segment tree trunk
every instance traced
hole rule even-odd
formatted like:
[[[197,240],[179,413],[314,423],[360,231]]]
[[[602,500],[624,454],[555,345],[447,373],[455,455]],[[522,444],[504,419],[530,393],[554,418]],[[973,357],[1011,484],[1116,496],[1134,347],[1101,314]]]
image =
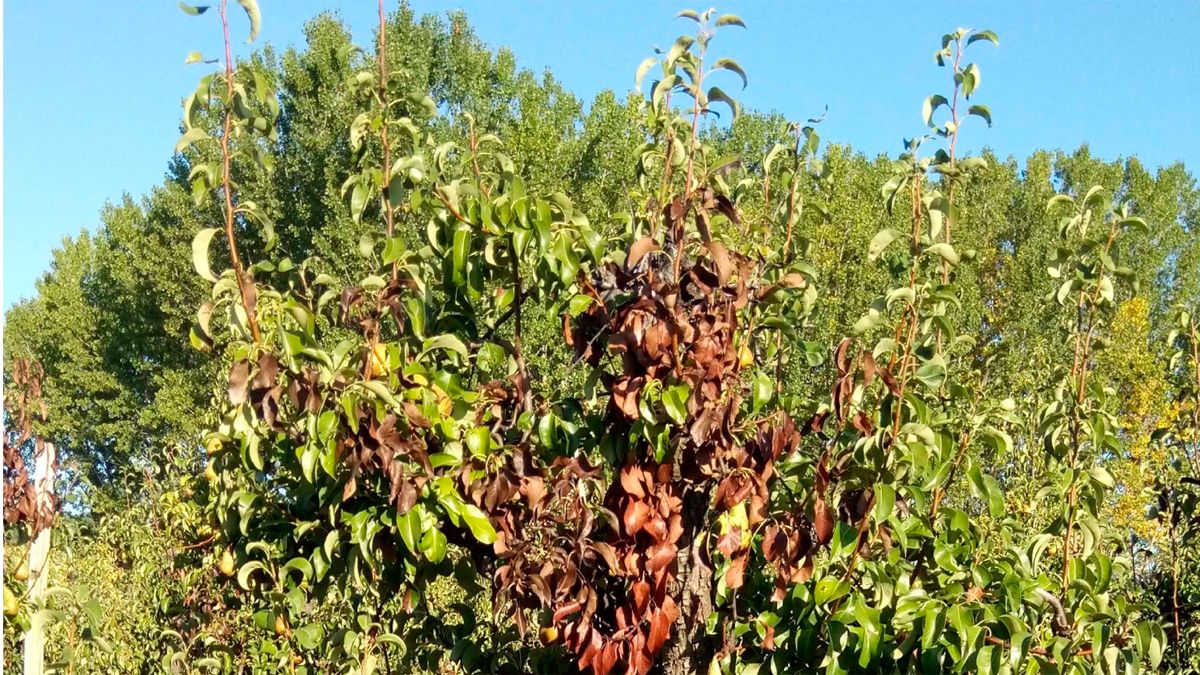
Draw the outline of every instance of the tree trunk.
[[[680,540],[677,562],[677,575],[668,591],[680,605],[680,617],[672,628],[671,637],[657,661],[655,672],[664,675],[689,675],[706,673],[719,645],[718,637],[707,634],[706,622],[713,609],[713,569],[706,560],[705,545],[710,498],[709,490],[687,485],[683,497],[683,514],[684,532]]]
[[[41,527],[43,523],[43,514],[53,509],[55,472],[55,446],[46,442],[35,458],[35,512],[31,520],[38,529],[30,546],[29,557],[28,601],[32,607],[40,606],[48,584],[48,562],[51,539],[51,521],[45,522],[45,527]],[[45,640],[45,622],[34,618],[29,631],[24,635],[23,654],[24,675],[42,675],[44,666]]]

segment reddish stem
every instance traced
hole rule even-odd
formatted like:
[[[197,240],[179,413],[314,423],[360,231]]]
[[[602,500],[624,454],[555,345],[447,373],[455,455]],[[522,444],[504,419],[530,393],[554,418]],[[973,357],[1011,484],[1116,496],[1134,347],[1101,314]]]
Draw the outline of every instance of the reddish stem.
[[[231,108],[234,96],[234,78],[227,12],[227,0],[221,0],[219,11],[222,24],[225,54],[225,77],[227,101],[224,109],[223,132],[220,143],[223,163],[222,188],[224,195],[225,234],[229,245],[230,258],[238,283],[240,295],[253,339],[256,344],[261,342],[255,307],[247,288],[253,283],[244,270],[237,248],[234,229],[235,213],[232,194],[230,137],[232,130],[232,119]]]
[[[378,45],[379,93],[382,120],[380,137],[383,150],[383,175],[385,179],[382,188],[382,197],[387,235],[390,241],[394,233],[394,219],[393,206],[390,199],[391,161],[391,152],[388,134],[388,116],[390,112],[388,94],[388,77],[386,65],[386,18],[383,0],[379,0],[378,5],[379,28]],[[393,281],[398,277],[398,261],[392,261],[391,274]]]

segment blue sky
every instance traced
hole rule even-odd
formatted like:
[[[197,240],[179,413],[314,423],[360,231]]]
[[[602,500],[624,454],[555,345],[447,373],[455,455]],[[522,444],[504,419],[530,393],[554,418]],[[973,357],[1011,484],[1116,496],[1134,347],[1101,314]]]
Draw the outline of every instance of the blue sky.
[[[996,127],[966,126],[960,146],[972,151],[984,145],[1020,157],[1037,148],[1073,148],[1086,141],[1101,158],[1137,155],[1151,167],[1182,160],[1195,172],[1200,165],[1200,101],[1195,78],[1200,69],[1200,50],[1193,40],[1200,20],[1199,1],[862,3],[724,2],[717,9],[741,14],[749,30],[724,30],[713,46],[717,54],[737,58],[749,73],[750,87],[741,96],[744,105],[803,119],[830,109],[821,133],[826,141],[847,142],[868,153],[897,153],[902,138],[921,132],[920,107],[925,95],[945,90],[946,72],[931,63],[941,35],[959,26],[993,29],[1001,36],[999,50],[979,44],[972,51],[983,72],[977,101],[990,105]],[[128,193],[138,197],[161,180],[176,138],[181,99],[203,71],[182,64],[189,50],[216,56],[221,50],[215,11],[196,19],[182,14],[171,0],[10,0],[4,3],[4,198],[3,305],[31,295],[61,238],[98,225],[101,206]],[[674,17],[682,2],[453,1],[412,0],[418,13],[464,8],[480,36],[492,46],[510,45],[522,66],[540,71],[547,67],[585,102],[601,89],[629,90],[637,63],[690,26]],[[261,42],[300,46],[305,19],[337,6],[361,45],[371,41],[375,0],[338,3],[314,0],[259,0],[264,15]],[[244,36],[245,22],[238,12],[234,29]]]

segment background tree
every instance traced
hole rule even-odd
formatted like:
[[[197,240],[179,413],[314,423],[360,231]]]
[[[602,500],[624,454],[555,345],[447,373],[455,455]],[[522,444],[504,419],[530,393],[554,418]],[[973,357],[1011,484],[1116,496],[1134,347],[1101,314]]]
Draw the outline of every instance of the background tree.
[[[332,16],[317,17],[307,28],[307,47],[278,54],[267,47],[234,67],[248,94],[249,125],[277,105],[277,136],[231,136],[232,181],[277,228],[275,247],[261,219],[234,218],[234,232],[270,315],[274,290],[297,297],[313,318],[312,344],[295,308],[263,320],[304,337],[301,346],[359,365],[347,378],[387,383],[390,392],[423,387],[399,366],[414,357],[432,371],[456,374],[455,389],[425,387],[417,404],[438,430],[421,433],[431,448],[466,443],[480,386],[496,378],[518,398],[497,400],[499,424],[477,462],[439,465],[434,474],[458,471],[462,485],[494,475],[525,440],[538,458],[569,456],[619,434],[596,417],[607,405],[563,336],[563,309],[582,326],[594,301],[574,299],[569,270],[599,268],[607,250],[625,251],[657,216],[650,200],[663,186],[696,196],[683,163],[663,182],[663,160],[644,156],[652,134],[639,98],[602,93],[586,107],[551,77],[518,70],[511,54],[483,46],[461,15],[419,18],[404,6],[383,22],[388,90],[400,102],[416,91],[429,94],[432,112],[403,103],[422,137],[456,144],[444,155],[403,145],[399,156],[423,161],[424,178],[403,185],[392,205],[396,242],[385,237],[383,192],[372,193],[356,219],[346,177],[385,169],[378,131],[365,134],[357,156],[348,132],[371,98],[353,78],[378,71],[378,56],[353,49],[348,31]],[[1107,420],[1105,452],[1087,452],[1086,467],[1110,474],[1116,492],[1094,500],[1096,523],[1115,522],[1087,560],[1139,550],[1131,575],[1118,565],[1108,585],[1114,597],[1148,588],[1157,594],[1174,664],[1188,663],[1191,643],[1174,633],[1190,635],[1194,568],[1186,555],[1170,554],[1170,518],[1180,518],[1174,541],[1183,542],[1184,506],[1158,508],[1163,489],[1187,491],[1185,454],[1190,389],[1185,367],[1167,372],[1152,367],[1180,306],[1196,303],[1200,193],[1182,165],[1149,172],[1134,159],[1106,163],[1084,149],[1005,160],[986,150],[962,181],[930,180],[946,197],[958,267],[930,257],[927,280],[936,284],[949,268],[955,301],[920,316],[946,315],[959,342],[941,328],[920,334],[946,353],[949,383],[912,386],[921,395],[906,420],[931,427],[939,462],[966,472],[943,485],[896,486],[896,510],[941,493],[936,519],[916,510],[935,536],[898,543],[896,529],[911,516],[890,516],[873,502],[895,473],[864,448],[890,425],[826,434],[853,468],[833,466],[827,507],[852,526],[866,523],[867,546],[854,546],[840,527],[781,608],[774,605],[775,577],[761,577],[766,530],[788,538],[816,514],[815,482],[824,445],[812,437],[774,469],[773,508],[791,507],[744,530],[734,503],[714,520],[714,605],[726,618],[711,627],[692,625],[694,647],[719,652],[727,668],[767,668],[799,655],[824,668],[867,668],[893,658],[883,645],[926,640],[902,595],[839,594],[842,577],[894,581],[898,569],[929,577],[946,611],[922,654],[990,668],[1017,625],[990,610],[1000,596],[1012,601],[1045,665],[1123,645],[1147,654],[1162,646],[1138,632],[1059,636],[1052,605],[1039,600],[1029,578],[1000,590],[976,578],[960,594],[986,593],[960,610],[952,574],[938,565],[945,544],[959,557],[996,547],[995,565],[1009,565],[1006,517],[1027,525],[1015,542],[1040,532],[1064,541],[1056,502],[1046,497],[1064,464],[1044,452],[1045,431],[1032,422],[1057,391],[1046,375],[1073,357],[1044,275],[1063,243],[1044,205],[1057,192],[1083,197],[1094,184],[1109,185],[1115,202],[1129,201],[1147,228],[1122,234],[1120,264],[1139,281],[1112,288],[1112,345],[1090,361],[1088,405]],[[410,667],[561,672],[562,650],[521,635],[504,617],[494,630],[483,617],[501,606],[478,599],[493,554],[439,497],[419,509],[422,529],[436,521],[447,542],[444,559],[438,537],[364,550],[351,566],[325,573],[338,579],[356,564],[369,571],[307,610],[294,592],[305,566],[272,556],[316,553],[314,542],[294,545],[268,526],[275,549],[238,548],[234,566],[260,560],[243,589],[221,576],[222,540],[252,543],[219,495],[233,493],[229,477],[258,475],[249,449],[219,442],[211,482],[199,477],[213,421],[194,414],[229,400],[226,372],[247,357],[248,397],[260,408],[261,351],[224,351],[226,323],[219,311],[209,322],[217,359],[186,346],[198,306],[212,295],[193,270],[192,233],[225,220],[215,178],[194,191],[195,169],[221,159],[219,144],[202,142],[174,157],[163,184],[144,198],[106,207],[98,231],[64,242],[35,297],[7,313],[6,355],[32,355],[46,364],[45,392],[53,414],[37,429],[60,446],[73,480],[69,584],[93,578],[103,599],[135,587],[137,600],[105,615],[102,632],[114,646],[167,638],[175,669],[200,668],[223,661],[266,670],[297,656],[313,671],[374,656]],[[739,226],[714,216],[712,235],[729,251],[762,263],[782,254],[821,289],[818,303],[800,293],[787,322],[755,316],[731,338],[753,358],[727,390],[744,392],[749,421],[781,408],[803,420],[821,411],[849,358],[861,369],[862,354],[832,351],[884,290],[913,268],[897,245],[875,262],[870,244],[880,230],[912,231],[912,210],[886,209],[879,189],[894,176],[895,163],[815,140],[820,124],[745,111],[697,126],[695,143],[673,157],[720,169],[704,179],[736,206]],[[482,205],[515,202],[518,188],[530,204],[549,204],[552,235],[574,243],[546,258],[541,240],[513,272],[503,251],[517,231],[494,232]],[[409,281],[426,283],[423,340],[413,341],[414,313],[376,335],[344,320],[334,288],[363,288],[364,304],[350,303],[349,316],[376,321],[371,303],[391,301],[367,277],[390,280],[393,260],[404,270],[398,298],[414,298]],[[302,494],[308,461],[320,481],[346,486],[324,471],[321,452],[284,458],[261,486],[235,484],[262,499],[266,484]],[[391,492],[362,478],[346,514],[392,504]],[[81,668],[132,670],[147,667],[152,655],[120,649]],[[575,477],[600,501],[621,463],[592,454],[600,474]],[[548,610],[506,614],[509,620],[562,629],[579,616]],[[1087,621],[1093,589],[1055,595],[1071,620]],[[220,128],[222,107],[193,108],[193,128]],[[774,554],[775,574],[803,574],[807,557]],[[896,396],[856,370],[866,402]],[[406,562],[384,581],[366,582],[388,554]],[[457,335],[464,348],[427,352],[424,338]],[[390,632],[422,645],[404,656],[379,637]],[[739,563],[751,571],[740,591],[719,587]],[[652,407],[655,424],[679,442],[669,409]],[[1164,462],[1169,472],[1151,496],[1138,492]],[[284,596],[260,595],[264,571],[273,573]],[[304,648],[331,635],[341,637],[340,651]],[[1062,550],[1050,543],[1041,568],[1062,564]],[[901,443],[917,449],[925,431],[910,426]],[[1005,518],[992,515],[992,485],[1001,490]],[[218,235],[209,254],[214,267],[228,252]],[[1137,522],[1146,504],[1156,507],[1159,521]],[[943,207],[918,206],[923,225]],[[251,509],[267,514],[282,504],[271,499]],[[1081,553],[1083,532],[1073,530],[1071,551]],[[464,500],[501,519],[468,491]],[[704,265],[687,257],[685,270],[703,272]],[[552,462],[542,480],[560,480]],[[458,259],[471,271],[455,280]]]

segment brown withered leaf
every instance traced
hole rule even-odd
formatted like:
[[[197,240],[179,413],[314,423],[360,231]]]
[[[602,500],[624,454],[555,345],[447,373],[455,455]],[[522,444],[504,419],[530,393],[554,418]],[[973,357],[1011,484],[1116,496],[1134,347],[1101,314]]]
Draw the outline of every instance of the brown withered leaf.
[[[719,284],[723,286],[728,282],[732,274],[733,266],[729,254],[724,245],[716,241],[709,241],[704,245],[712,256],[717,271]]]
[[[717,210],[728,218],[732,224],[736,225],[740,224],[740,218],[734,205],[730,199],[723,194],[717,193],[715,199]]]
[[[696,209],[695,219],[695,223],[702,242],[707,243],[712,242],[711,229],[709,223],[708,211],[702,206]]]
[[[645,490],[643,489],[642,470],[632,463],[627,465],[621,472],[619,476],[621,487],[631,496],[637,499],[645,498],[646,494]]]
[[[612,399],[617,408],[629,419],[638,419],[639,415],[638,404],[638,396],[643,385],[642,377],[634,377],[624,376],[617,379],[611,388]]]
[[[649,583],[643,580],[640,580],[633,583],[631,587],[631,596],[634,602],[633,607],[636,616],[641,617],[645,612],[649,602],[651,588]]]
[[[646,648],[651,654],[657,654],[665,643],[669,636],[671,623],[665,612],[661,609],[652,612],[650,623],[650,629],[647,637]]]
[[[608,675],[616,664],[619,658],[620,652],[620,644],[615,641],[608,641],[593,662],[593,667],[594,675]]]
[[[666,212],[668,217],[671,222],[677,222],[685,217],[688,209],[688,204],[683,200],[678,198],[671,201],[667,208]]]
[[[870,351],[864,350],[862,354],[863,368],[863,385],[864,389],[870,386],[873,381],[878,369],[872,353]]]
[[[531,511],[535,511],[539,509],[543,500],[547,494],[544,480],[538,476],[531,476],[523,479],[521,489],[526,498],[527,504]]]
[[[659,250],[659,246],[657,242],[653,237],[645,236],[633,244],[630,248],[626,258],[626,269],[632,271],[647,254],[653,251]]]
[[[249,361],[242,359],[235,362],[231,368],[229,376],[228,393],[230,401],[233,405],[240,405],[244,403],[248,400],[248,395]]]
[[[260,357],[258,361],[258,370],[254,377],[253,386],[254,390],[265,390],[274,387],[278,371],[279,363],[277,357],[268,352],[264,352]]]
[[[411,401],[405,400],[403,403],[403,408],[407,421],[411,426],[426,429],[431,428],[432,424],[421,412],[419,408]]]
[[[662,541],[666,539],[668,534],[668,530],[666,522],[662,517],[655,517],[648,520],[643,527],[643,530],[649,534],[655,541]]]
[[[764,635],[762,643],[764,649],[768,651],[774,651],[776,647],[774,639],[775,637],[775,633],[774,626],[767,624],[763,624],[764,631]]]
[[[390,499],[396,508],[398,514],[406,514],[415,505],[418,495],[415,487],[412,482],[401,479],[392,483]]]
[[[675,560],[677,548],[674,544],[668,542],[663,542],[652,547],[648,550],[649,557],[646,562],[646,569],[652,573],[657,572],[665,567]]]
[[[560,607],[554,612],[553,618],[554,624],[562,623],[566,617],[570,616],[579,612],[583,607],[582,602],[574,601],[565,604]]]
[[[614,573],[619,573],[619,561],[615,549],[609,544],[605,542],[592,542],[590,547],[595,551],[604,559],[610,570]]]
[[[339,309],[340,319],[344,322],[348,320],[351,309],[362,301],[363,297],[363,290],[359,287],[347,287],[342,292],[339,301]]]
[[[741,548],[742,538],[742,530],[738,527],[730,527],[726,534],[722,536],[718,539],[718,550],[727,557],[731,557]]]
[[[744,579],[745,571],[748,561],[748,556],[740,555],[731,560],[726,572],[725,581],[727,587],[731,589],[736,589],[741,588],[744,584]]]
[[[849,355],[849,349],[853,344],[853,340],[849,338],[845,338],[836,348],[834,361],[839,375],[844,375],[849,371],[852,359]]]
[[[821,545],[827,544],[831,539],[834,526],[834,521],[832,513],[827,504],[823,494],[817,494],[815,498],[813,524],[817,537],[817,542]]]
[[[764,558],[767,562],[773,562],[782,556],[785,550],[787,544],[787,540],[779,526],[773,525],[766,529],[761,545]]]
[[[814,569],[814,557],[810,554],[805,557],[805,561],[803,565],[793,577],[793,581],[800,583],[804,583],[811,579]]]
[[[631,537],[635,536],[642,528],[650,514],[650,508],[644,501],[636,500],[632,500],[626,507],[624,514],[623,521],[626,536]]]
[[[854,416],[851,423],[853,427],[864,435],[868,436],[873,433],[873,425],[871,420],[867,414],[862,411],[858,411]]]
[[[900,396],[900,388],[899,384],[888,368],[880,368],[877,372],[893,396]]]
[[[822,411],[813,415],[806,426],[806,432],[811,434],[814,433],[822,433],[824,424],[829,415],[828,411]]]

